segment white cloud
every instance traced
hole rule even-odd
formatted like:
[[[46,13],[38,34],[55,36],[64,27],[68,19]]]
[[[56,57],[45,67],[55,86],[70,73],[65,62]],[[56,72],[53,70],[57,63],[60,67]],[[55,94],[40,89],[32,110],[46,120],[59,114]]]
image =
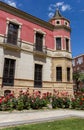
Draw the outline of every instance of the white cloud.
[[[64,2],[57,2],[56,4],[56,8],[57,7],[63,6]]]
[[[56,7],[56,5],[54,4],[50,4],[49,8],[47,9],[50,11],[54,11],[54,10]]]
[[[80,11],[80,12],[84,12],[84,9],[83,9],[81,10]]]
[[[53,16],[56,9],[57,8],[59,8],[62,12],[71,10],[71,6],[69,4],[65,4],[62,0],[62,2],[58,2],[54,4],[50,4],[49,9],[48,7],[49,13],[49,15],[47,16],[52,17]]]
[[[71,9],[70,5],[66,4],[67,5],[63,5],[62,4],[61,9],[63,12],[67,10],[71,10]]]
[[[54,14],[53,12],[50,12],[48,15],[49,18],[52,18]]]
[[[53,9],[50,5],[49,7],[49,11],[53,11]]]
[[[50,4],[49,9],[49,11],[55,11],[57,7],[58,8],[62,10],[61,11],[71,10],[71,8],[69,4],[65,4],[64,2],[58,2],[54,4]]]
[[[11,6],[16,7],[17,7],[16,2],[13,0],[4,0],[4,2],[5,2]]]

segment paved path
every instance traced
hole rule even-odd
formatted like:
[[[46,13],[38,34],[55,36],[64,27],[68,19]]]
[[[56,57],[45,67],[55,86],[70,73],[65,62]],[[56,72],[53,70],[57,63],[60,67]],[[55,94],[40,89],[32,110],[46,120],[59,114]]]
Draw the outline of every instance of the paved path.
[[[15,125],[26,124],[39,122],[43,122],[53,120],[57,120],[70,117],[77,117],[84,118],[84,111],[72,110],[63,110],[59,109],[61,110],[46,110],[42,111],[44,110],[35,111],[31,111],[17,112],[0,112],[0,128],[2,127]]]

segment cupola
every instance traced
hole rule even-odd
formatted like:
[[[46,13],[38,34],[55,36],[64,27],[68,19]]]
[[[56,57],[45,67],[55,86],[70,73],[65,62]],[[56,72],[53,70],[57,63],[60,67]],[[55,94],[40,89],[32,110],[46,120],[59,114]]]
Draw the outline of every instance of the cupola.
[[[51,18],[49,22],[54,25],[57,26],[64,25],[68,27],[70,27],[70,21],[61,15],[60,11],[58,10],[60,9],[56,9],[56,10],[53,17]]]

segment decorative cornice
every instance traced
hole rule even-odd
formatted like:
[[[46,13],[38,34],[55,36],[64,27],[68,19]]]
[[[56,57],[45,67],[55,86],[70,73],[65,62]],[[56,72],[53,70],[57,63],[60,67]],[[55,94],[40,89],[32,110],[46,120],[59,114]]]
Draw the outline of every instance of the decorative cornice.
[[[54,26],[54,30],[57,29],[55,30],[60,29],[64,29],[70,32],[71,32],[71,28],[67,26],[63,25],[58,25],[60,26]]]
[[[61,20],[65,20],[69,22],[70,24],[70,22],[67,18],[61,17],[56,17],[58,18],[53,18],[48,21],[51,22],[53,20],[59,20],[57,19]]]
[[[52,31],[54,27],[53,25],[48,22],[47,22],[35,17],[36,16],[33,16],[23,11],[21,11],[21,10],[8,5],[9,4],[3,3],[5,2],[0,2],[0,10],[2,10],[16,16],[29,21],[33,23],[37,24],[48,29]]]
[[[15,45],[9,44],[4,44],[6,43],[2,44],[4,43],[0,43],[0,46],[3,46],[5,48],[3,49],[8,49],[14,51],[12,50],[17,51],[21,51],[21,48]]]

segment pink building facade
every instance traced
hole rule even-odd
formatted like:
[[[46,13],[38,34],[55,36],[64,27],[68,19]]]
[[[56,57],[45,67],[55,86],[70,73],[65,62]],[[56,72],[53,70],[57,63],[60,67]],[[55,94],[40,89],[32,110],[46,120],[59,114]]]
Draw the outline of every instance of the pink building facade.
[[[62,16],[59,11],[58,9],[51,20],[48,22],[44,21],[24,12],[8,5],[2,2],[0,2],[0,60],[1,58],[0,65],[0,86],[1,94],[3,94],[8,92],[15,91],[15,93],[19,93],[17,92],[22,89],[24,90],[29,87],[31,91],[35,89],[35,90],[38,89],[40,91],[53,91],[53,89],[56,89],[60,91],[69,91],[69,93],[73,94],[73,90],[72,71],[72,58],[70,40],[70,31],[71,33],[70,25],[70,21]]]

